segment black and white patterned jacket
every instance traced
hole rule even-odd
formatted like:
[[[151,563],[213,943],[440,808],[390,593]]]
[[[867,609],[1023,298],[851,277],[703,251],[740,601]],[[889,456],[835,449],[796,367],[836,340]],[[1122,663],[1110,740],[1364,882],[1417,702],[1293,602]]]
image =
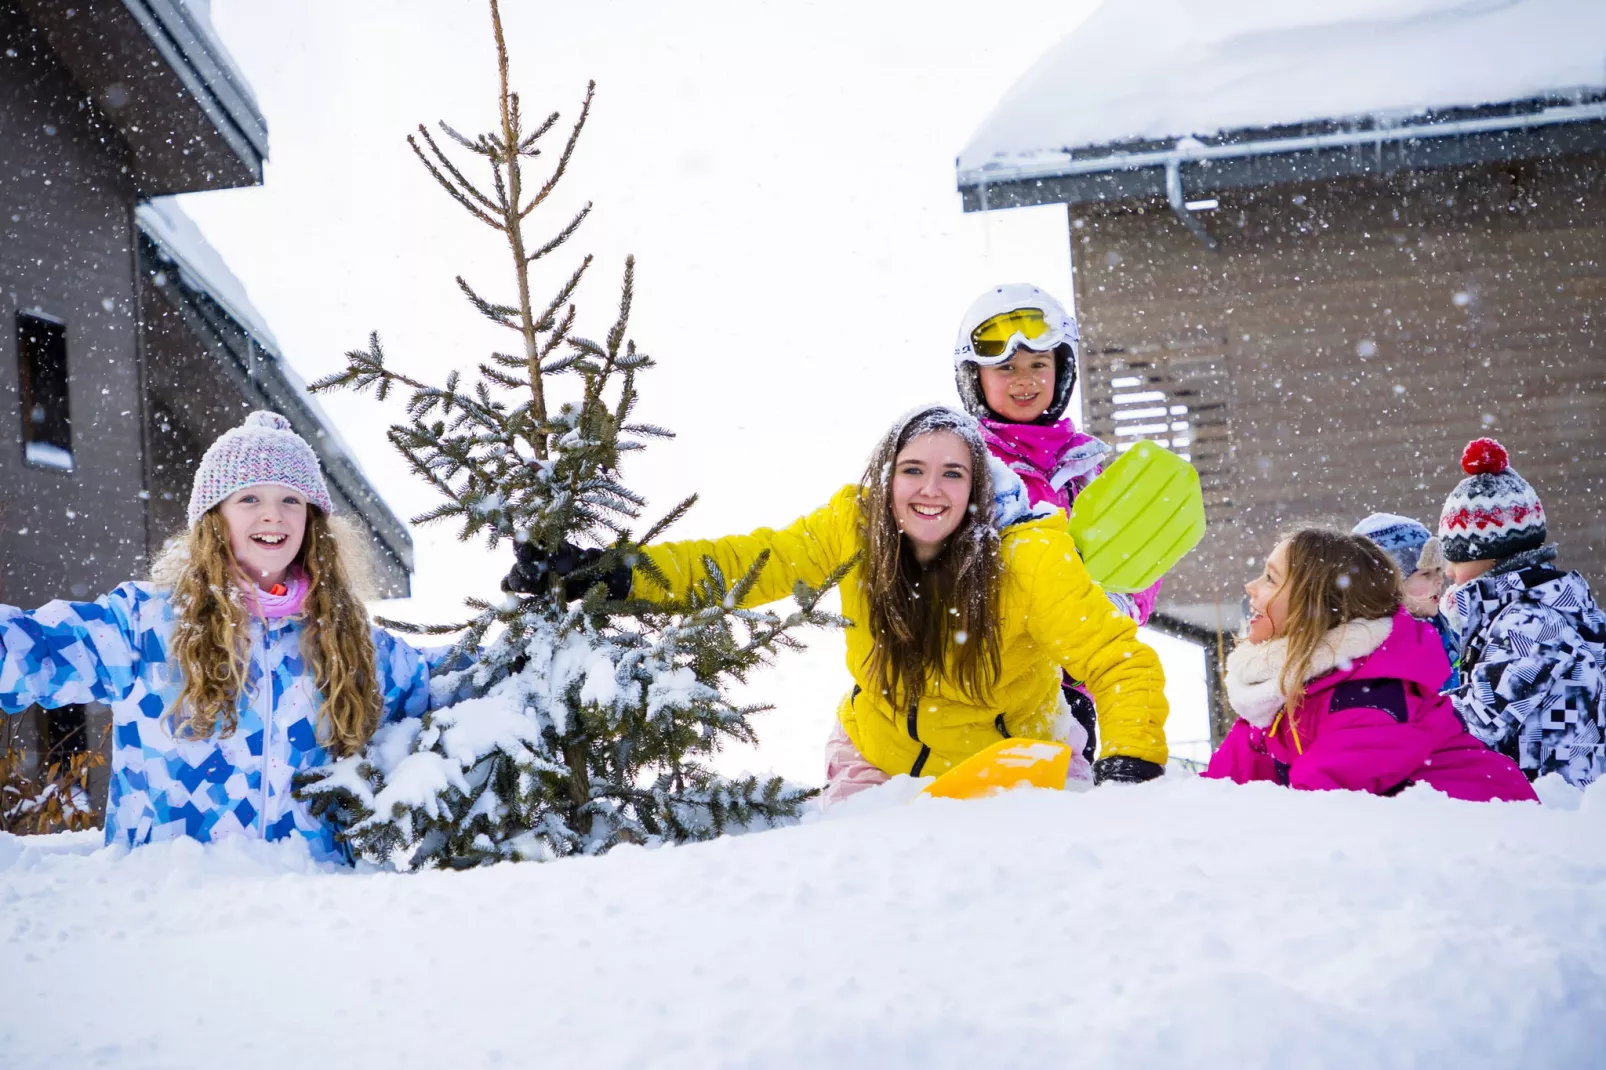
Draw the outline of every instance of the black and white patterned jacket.
[[[1452,594],[1460,621],[1461,683],[1449,693],[1458,714],[1474,737],[1514,758],[1530,779],[1555,771],[1580,789],[1606,774],[1606,619],[1582,575],[1554,568],[1555,548],[1551,546],[1517,555]]]

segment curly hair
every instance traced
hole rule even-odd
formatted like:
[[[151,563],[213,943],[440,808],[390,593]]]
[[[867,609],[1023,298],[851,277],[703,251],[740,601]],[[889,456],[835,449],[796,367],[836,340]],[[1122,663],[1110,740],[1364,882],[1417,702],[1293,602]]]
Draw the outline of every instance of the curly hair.
[[[999,532],[992,524],[993,490],[986,449],[969,416],[936,406],[917,413],[891,429],[874,450],[863,478],[860,502],[861,574],[869,606],[870,674],[889,700],[900,707],[920,701],[927,675],[948,668],[950,677],[971,700],[984,701],[1000,670],[998,594],[1003,570]],[[892,514],[891,476],[898,456],[914,438],[937,430],[957,434],[969,448],[972,477],[968,510],[935,559],[922,567]]]
[[[241,571],[229,543],[225,522],[215,505],[186,532],[170,539],[152,570],[153,581],[170,589],[178,621],[169,657],[183,675],[183,690],[170,715],[174,736],[196,739],[234,734],[249,669],[248,595],[242,590]],[[362,538],[349,523],[309,505],[305,538],[296,562],[307,577],[308,591],[303,608],[302,655],[311,669],[319,700],[319,739],[332,754],[341,758],[361,750],[378,726],[382,711],[371,626],[363,598],[367,571],[356,551]]]

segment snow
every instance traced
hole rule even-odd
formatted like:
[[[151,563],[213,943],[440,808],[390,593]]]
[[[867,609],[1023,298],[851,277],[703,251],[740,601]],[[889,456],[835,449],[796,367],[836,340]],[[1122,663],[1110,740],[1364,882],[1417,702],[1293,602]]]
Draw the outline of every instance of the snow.
[[[1291,4],[1283,0],[1226,0],[1208,5],[1179,0],[1108,0],[1030,67],[982,123],[958,158],[961,175],[988,166],[1041,165],[1076,148],[1141,139],[1167,139],[1254,127],[1366,116],[1401,118],[1431,109],[1492,104],[1606,88],[1606,5],[1596,0],[1340,0],[1319,4]]]
[[[1599,1023],[1606,1014],[1606,786],[1558,805],[1461,803],[1416,788],[1392,800],[1178,778],[1080,793],[1025,791],[972,802],[912,798],[922,782],[900,777],[798,827],[670,849],[622,848],[603,858],[405,875],[318,867],[297,846],[179,841],[127,851],[98,848],[95,833],[0,841],[0,1050],[14,1070],[63,1066],[233,1065],[708,1067],[987,1067],[1044,1066],[1559,1067],[1599,1065]]]
[[[211,0],[182,0],[182,6],[190,14],[192,27],[204,37],[205,43],[231,82],[255,107],[257,103],[254,91],[214,27],[211,15]]]
[[[37,441],[25,441],[24,446],[24,458],[29,464],[70,472],[74,470],[74,458],[70,451],[49,443]]]

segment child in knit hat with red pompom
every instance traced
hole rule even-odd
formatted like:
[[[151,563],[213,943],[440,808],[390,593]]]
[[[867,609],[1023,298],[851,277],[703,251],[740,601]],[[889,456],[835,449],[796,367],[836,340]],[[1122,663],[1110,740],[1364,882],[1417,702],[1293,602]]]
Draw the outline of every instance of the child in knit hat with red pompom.
[[[1468,445],[1460,462],[1468,475],[1448,497],[1439,522],[1439,537],[1450,585],[1441,599],[1442,610],[1459,638],[1461,683],[1450,695],[1469,732],[1491,747],[1514,758],[1530,780],[1554,771],[1580,789],[1606,774],[1606,619],[1581,574],[1556,568],[1557,548],[1548,543],[1544,509],[1534,489],[1510,466],[1506,450],[1494,439],[1479,438]]]
[[[421,715],[430,704],[430,662],[422,653],[372,625],[351,573],[363,537],[335,516],[317,456],[282,415],[258,411],[210,445],[197,468],[185,529],[168,542],[147,582],[127,582],[95,602],[53,601],[32,612],[0,604],[0,710],[15,714],[33,705],[99,702],[112,707],[113,746],[105,824],[106,843],[130,846],[185,836],[204,842],[230,837],[299,842],[320,861],[350,861],[333,828],[292,792],[295,775],[361,749],[383,721]]]

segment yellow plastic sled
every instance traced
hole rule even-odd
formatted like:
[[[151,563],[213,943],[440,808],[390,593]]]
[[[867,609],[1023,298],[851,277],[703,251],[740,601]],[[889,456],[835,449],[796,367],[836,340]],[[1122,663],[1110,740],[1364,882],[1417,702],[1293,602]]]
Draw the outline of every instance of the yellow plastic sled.
[[[1108,467],[1075,498],[1068,526],[1090,576],[1106,590],[1127,593],[1147,589],[1198,543],[1205,532],[1205,517],[1198,473],[1186,460],[1146,439],[1137,443]]]
[[[1022,785],[1063,790],[1072,754],[1071,747],[1057,742],[1026,739],[1002,739],[941,774],[923,793],[934,797],[964,799],[981,797]]]

